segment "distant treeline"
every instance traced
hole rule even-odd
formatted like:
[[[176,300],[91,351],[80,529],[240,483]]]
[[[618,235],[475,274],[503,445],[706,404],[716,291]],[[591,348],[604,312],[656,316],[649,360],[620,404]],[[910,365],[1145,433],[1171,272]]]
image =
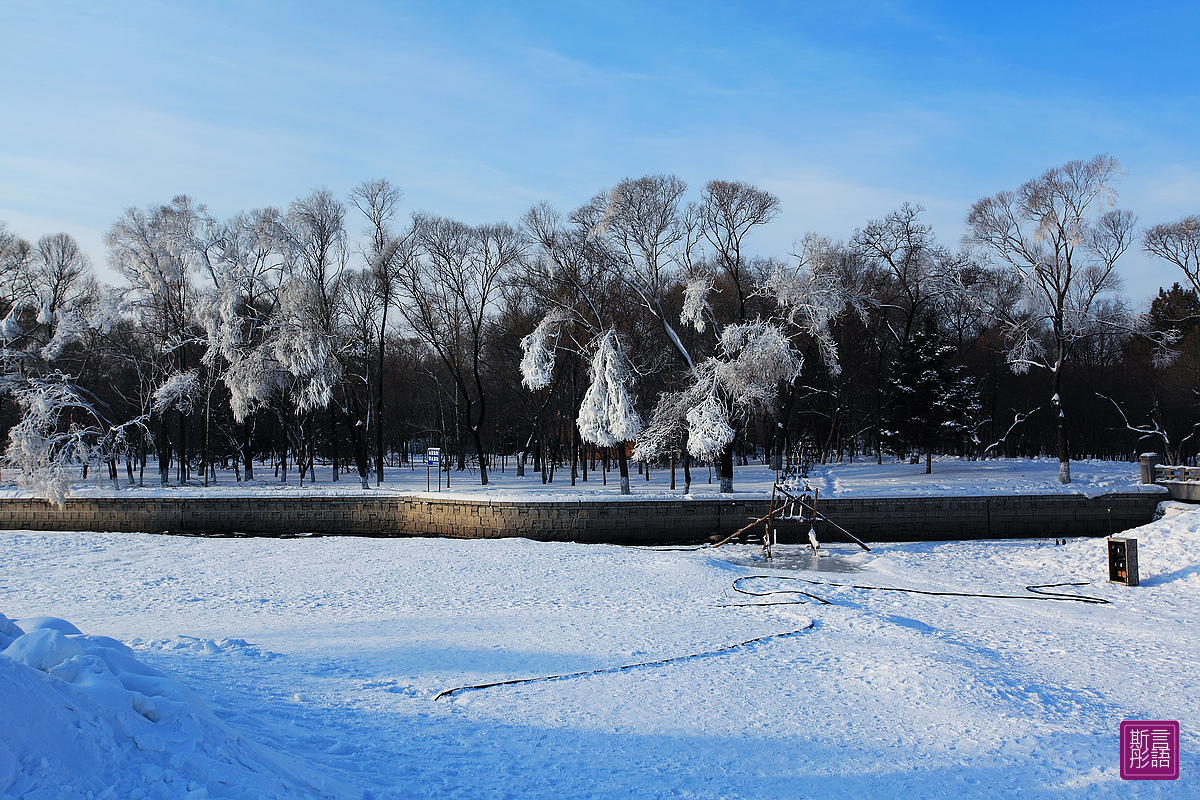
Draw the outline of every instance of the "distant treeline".
[[[4,370],[0,421],[7,433],[6,470],[31,488],[59,501],[81,470],[100,470],[118,485],[144,480],[148,464],[160,482],[211,480],[213,466],[234,467],[240,478],[255,478],[255,462],[273,464],[271,479],[312,480],[318,464],[367,484],[427,447],[439,446],[484,481],[498,458],[566,479],[610,460],[628,490],[629,461],[712,465],[730,491],[734,460],[774,462],[952,454],[976,457],[1057,454],[1064,482],[1073,457],[1129,458],[1151,449],[1176,462],[1193,461],[1197,450],[1200,216],[1139,230],[1131,213],[1114,208],[1117,161],[1099,156],[1049,170],[1020,187],[984,198],[967,210],[968,238],[962,250],[943,246],[912,204],[864,224],[845,242],[807,233],[789,254],[749,256],[754,233],[778,216],[779,199],[745,182],[711,181],[694,195],[673,175],[627,179],[567,213],[539,204],[516,222],[475,226],[428,214],[401,215],[401,191],[386,180],[365,181],[342,200],[320,189],[282,209],[262,208],[220,220],[188,196],[124,212],[106,234],[109,263],[129,285],[104,287],[71,235],[48,235],[32,244],[0,225]],[[1178,265],[1182,282],[1161,290],[1148,309],[1130,308],[1119,292],[1118,259],[1133,246]]]

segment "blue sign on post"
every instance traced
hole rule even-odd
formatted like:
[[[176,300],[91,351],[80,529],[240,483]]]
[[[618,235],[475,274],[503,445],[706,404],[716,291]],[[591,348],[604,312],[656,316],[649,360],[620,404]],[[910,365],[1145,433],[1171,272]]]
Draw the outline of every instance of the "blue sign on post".
[[[441,456],[441,448],[427,448],[426,458],[427,470],[427,492],[431,489],[430,467],[439,467],[439,492],[441,489],[440,464]]]

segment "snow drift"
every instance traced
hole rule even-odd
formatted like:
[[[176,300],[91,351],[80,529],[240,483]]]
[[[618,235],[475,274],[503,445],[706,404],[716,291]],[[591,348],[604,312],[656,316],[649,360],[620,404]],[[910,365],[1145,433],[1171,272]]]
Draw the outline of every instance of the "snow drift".
[[[80,798],[143,798],[270,797],[339,797],[348,794],[249,740],[215,717],[199,697],[178,681],[138,661],[128,647],[108,637],[83,635],[67,621],[46,617],[12,622],[0,613],[0,645],[5,648],[0,659],[0,694],[4,699],[4,712],[0,717],[0,798],[31,797]]]

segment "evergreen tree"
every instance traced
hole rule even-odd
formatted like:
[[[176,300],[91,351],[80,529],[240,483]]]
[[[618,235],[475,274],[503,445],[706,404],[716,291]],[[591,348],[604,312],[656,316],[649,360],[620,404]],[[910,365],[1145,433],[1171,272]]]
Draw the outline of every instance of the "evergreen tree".
[[[977,387],[962,365],[951,363],[955,348],[944,342],[930,326],[912,335],[900,358],[892,363],[888,386],[889,400],[884,413],[883,444],[898,454],[915,450],[926,455],[926,474],[932,471],[932,451],[939,448],[958,450],[971,429],[970,420],[979,411]]]
[[[1149,312],[1150,325],[1154,331],[1178,330],[1181,338],[1195,330],[1200,323],[1200,298],[1195,289],[1183,289],[1177,281],[1169,290],[1159,289],[1158,295],[1152,301]]]

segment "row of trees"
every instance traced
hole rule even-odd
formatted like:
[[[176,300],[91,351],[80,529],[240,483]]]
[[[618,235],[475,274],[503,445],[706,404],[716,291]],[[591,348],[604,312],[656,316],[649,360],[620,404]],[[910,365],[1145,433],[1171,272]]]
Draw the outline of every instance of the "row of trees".
[[[441,444],[485,484],[497,458],[542,470],[545,480],[569,464],[572,481],[612,457],[627,493],[630,461],[680,463],[688,484],[693,460],[715,465],[723,491],[733,491],[733,460],[762,456],[778,466],[802,449],[821,459],[923,453],[950,452],[968,455],[1056,453],[1065,483],[1073,455],[1130,456],[1153,438],[1173,461],[1194,454],[1200,217],[1138,230],[1132,213],[1114,208],[1117,161],[1099,156],[1065,165],[973,204],[965,249],[944,247],[911,204],[866,224],[844,243],[809,233],[784,257],[751,256],[746,242],[780,212],[777,197],[743,182],[711,181],[691,201],[684,181],[663,175],[624,180],[567,214],[542,203],[515,224],[469,225],[443,216],[398,214],[402,193],[385,179],[362,183],[343,201],[320,189],[280,210],[267,207],[220,221],[189,197],[124,213],[107,232],[110,264],[127,282],[122,288],[99,285],[86,256],[66,233],[29,243],[0,228],[4,422],[9,431],[8,464],[26,484],[60,500],[77,469],[106,469],[113,482],[142,480],[152,458],[162,481],[211,481],[218,463],[251,480],[265,460],[280,479],[314,480],[317,463],[329,464],[332,479],[351,470],[365,487],[418,446]],[[1145,312],[1130,308],[1121,296],[1116,263],[1138,241],[1145,250],[1178,266],[1190,285],[1164,290]]]

